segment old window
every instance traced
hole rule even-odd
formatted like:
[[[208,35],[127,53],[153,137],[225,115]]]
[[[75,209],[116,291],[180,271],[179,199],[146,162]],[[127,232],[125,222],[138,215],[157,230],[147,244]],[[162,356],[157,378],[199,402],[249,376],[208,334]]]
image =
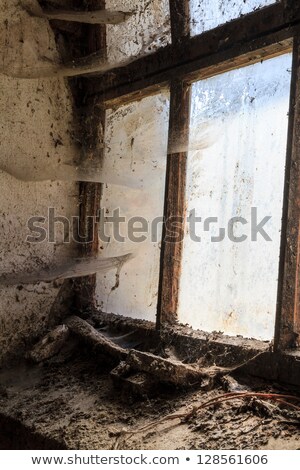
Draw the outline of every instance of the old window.
[[[187,203],[190,220],[186,227],[183,255],[182,273],[180,282],[179,321],[207,331],[221,331],[227,334],[271,340],[274,334],[283,196],[292,57],[290,53],[282,56],[196,82],[192,88],[192,106],[190,128],[190,148],[187,166]],[[264,231],[260,233],[256,232],[257,227],[265,218]]]
[[[166,41],[149,50],[145,57],[141,37],[129,38],[128,23],[116,34],[111,26],[107,27],[108,55],[113,41],[121,41],[125,34],[132,46],[124,53],[129,57],[142,52],[140,60],[99,77],[89,79],[91,93],[107,106],[106,133],[114,151],[106,150],[105,163],[121,181],[103,189],[102,204],[109,212],[119,202],[129,216],[136,215],[135,207],[140,207],[146,219],[161,214],[164,206],[164,223],[162,244],[151,245],[146,242],[139,255],[132,260],[130,275],[126,279],[126,269],[112,273],[97,283],[97,303],[105,311],[154,320],[156,314],[158,325],[182,322],[207,331],[219,330],[229,334],[268,340],[275,338],[275,348],[294,347],[300,328],[299,299],[299,137],[299,41],[297,27],[292,26],[300,19],[299,6],[289,0],[218,1],[194,0],[172,0],[160,3],[159,9],[151,9],[156,2],[148,2],[140,20],[156,34],[166,25]],[[132,185],[144,177],[143,162],[153,182],[144,188],[143,204]],[[201,242],[192,242],[190,236],[191,227],[188,217],[193,209],[203,223],[194,235],[201,237]],[[176,242],[170,239],[170,219],[176,217],[182,221]],[[258,224],[266,217],[267,240],[259,233],[251,233],[251,224]],[[152,168],[154,154],[165,174],[166,182],[162,182],[162,171]],[[135,135],[125,129],[136,113]],[[124,159],[118,170],[112,165],[121,152]],[[157,94],[166,88],[170,88],[170,106],[167,98]],[[110,6],[119,7],[127,2],[112,2]],[[234,240],[247,234],[247,239],[241,243]],[[113,245],[106,244],[102,250],[108,253]],[[233,217],[240,217],[245,223],[240,220],[231,222]],[[170,12],[171,39],[168,34]],[[121,115],[123,120],[122,126],[117,125]],[[226,228],[224,241],[222,232],[220,228]]]
[[[116,312],[130,317],[155,321],[156,316],[159,274],[165,182],[169,111],[169,93],[162,93],[117,108],[108,110],[106,116],[106,147],[102,169],[104,174],[109,174],[116,184],[104,185],[101,199],[102,217],[105,222],[101,235],[100,253],[107,257],[132,253],[133,258],[120,268],[98,276],[97,283],[96,297],[99,307],[107,313]]]

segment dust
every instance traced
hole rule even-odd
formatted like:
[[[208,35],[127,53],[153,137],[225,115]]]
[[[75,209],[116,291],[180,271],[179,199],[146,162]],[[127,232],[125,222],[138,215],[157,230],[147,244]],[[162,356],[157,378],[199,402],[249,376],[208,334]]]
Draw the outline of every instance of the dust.
[[[142,401],[114,389],[104,362],[93,361],[90,355],[79,355],[73,351],[72,357],[67,359],[61,355],[39,367],[26,365],[17,374],[11,371],[9,377],[4,372],[0,373],[0,382],[2,386],[0,401],[2,415],[20,419],[23,424],[64,448],[85,450],[96,449],[113,449],[117,434],[123,430],[135,430],[156,419],[174,412],[180,412],[223,393],[222,388],[207,392],[194,390],[186,391],[165,391],[155,398],[147,398]],[[236,401],[211,407],[189,421],[176,426],[172,423],[148,434],[138,435],[125,443],[122,449],[151,449],[155,450],[204,449],[210,450],[215,449],[300,449],[299,427],[284,422],[292,421],[292,412],[268,414],[256,408],[255,403],[243,403]],[[252,389],[269,391],[275,389],[272,385],[250,379]],[[15,441],[14,448],[19,448]]]

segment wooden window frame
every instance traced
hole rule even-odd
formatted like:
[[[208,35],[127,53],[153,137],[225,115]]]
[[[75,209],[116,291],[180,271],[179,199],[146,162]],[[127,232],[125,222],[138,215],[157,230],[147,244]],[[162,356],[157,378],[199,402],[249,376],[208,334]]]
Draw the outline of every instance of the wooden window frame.
[[[170,110],[169,147],[167,162],[164,216],[167,221],[173,216],[185,217],[185,201],[187,152],[172,153],[172,144],[179,132],[181,136],[181,143],[187,148],[189,132],[191,85],[194,81],[212,76],[288,52],[293,51],[293,60],[284,197],[275,334],[274,339],[274,350],[283,350],[296,347],[300,328],[300,275],[299,271],[300,249],[300,7],[294,0],[283,0],[196,36],[190,36],[189,0],[170,0],[170,10],[172,43],[152,54],[135,61],[127,66],[99,76],[87,77],[83,79],[89,100],[99,102],[107,109],[137,100],[158,93],[166,88],[170,89]],[[157,327],[176,323],[183,242],[171,243],[165,240],[169,223],[165,222],[163,229],[157,320]]]

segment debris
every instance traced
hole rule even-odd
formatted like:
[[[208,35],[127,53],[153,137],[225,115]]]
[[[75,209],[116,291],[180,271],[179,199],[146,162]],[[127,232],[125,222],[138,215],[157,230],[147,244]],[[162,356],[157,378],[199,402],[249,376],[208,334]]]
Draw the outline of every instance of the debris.
[[[230,375],[226,375],[220,379],[223,387],[225,391],[230,392],[234,392],[249,391],[249,388],[243,385],[242,385],[235,379],[231,376]]]
[[[62,348],[66,342],[69,336],[69,328],[65,325],[60,325],[48,334],[40,341],[35,345],[33,349],[29,352],[28,357],[32,360],[37,363],[47,360],[59,353]]]
[[[129,364],[124,361],[122,361],[116,368],[111,371],[110,375],[114,384],[116,388],[122,390],[122,396],[127,402],[129,397],[133,399],[138,398],[148,398],[156,395],[160,391],[159,385],[157,381],[154,377],[147,373],[143,372],[137,372],[132,369]]]
[[[158,381],[175,384],[176,385],[191,385],[203,380],[203,375],[201,371],[190,365],[184,364],[181,362],[163,358],[150,353],[133,350],[131,350],[128,355],[126,362],[135,370],[149,373],[158,379]]]
[[[180,361],[173,359],[161,357],[148,352],[144,352],[133,349],[124,349],[94,328],[89,323],[82,319],[74,316],[67,321],[69,328],[84,342],[92,346],[94,350],[110,355],[121,360],[125,360],[132,370],[138,372],[144,372],[151,375],[158,382],[187,387],[201,384],[203,388],[208,390],[213,388],[216,381],[223,376],[234,371],[239,370],[247,364],[262,354],[261,352],[253,358],[245,362],[229,368],[215,366],[207,367],[200,367],[196,364],[185,364]]]
[[[71,316],[66,322],[71,331],[77,336],[85,343],[91,346],[94,350],[111,356],[120,360],[125,359],[128,353],[124,348],[119,346],[92,327],[89,323],[82,319],[75,316]]]
[[[287,407],[291,407],[300,412],[300,406],[290,402],[292,401],[296,401],[300,402],[300,397],[289,395],[284,395],[269,393],[242,392],[240,393],[230,393],[218,396],[200,404],[189,407],[184,412],[174,413],[170,414],[149,423],[135,430],[130,431],[130,430],[123,431],[122,435],[118,437],[114,445],[114,449],[118,449],[121,443],[122,438],[130,439],[132,437],[137,434],[143,435],[143,433],[156,430],[157,426],[169,421],[173,421],[177,420],[178,424],[185,423],[198,414],[201,410],[229,401],[238,400],[236,399],[248,400],[254,398],[260,398],[264,400],[271,400]]]
[[[124,361],[123,361],[109,373],[113,381],[114,385],[118,388],[122,387],[123,381],[123,380],[129,377],[131,370],[130,366]]]
[[[253,398],[252,398],[246,403],[241,407],[240,411],[243,412],[247,412],[251,411],[253,414],[257,415],[262,418],[269,418],[274,416],[278,410],[277,406],[267,402],[267,401],[255,397]]]

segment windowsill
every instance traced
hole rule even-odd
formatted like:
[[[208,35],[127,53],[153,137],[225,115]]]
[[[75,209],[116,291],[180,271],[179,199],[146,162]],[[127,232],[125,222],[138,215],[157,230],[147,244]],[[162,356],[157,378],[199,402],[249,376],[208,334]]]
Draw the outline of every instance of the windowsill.
[[[92,316],[96,327],[106,326],[112,331],[116,330],[125,332],[134,331],[139,332],[143,336],[154,341],[161,341],[168,348],[172,347],[175,351],[177,358],[186,363],[192,363],[201,360],[204,367],[212,364],[223,367],[229,367],[245,363],[243,372],[255,376],[278,382],[283,382],[294,385],[300,386],[300,350],[292,350],[274,353],[271,348],[271,343],[252,339],[246,339],[242,337],[232,337],[216,333],[206,333],[202,331],[198,331],[183,325],[166,326],[161,328],[160,335],[153,322],[133,319],[116,314],[109,314],[94,310]]]

